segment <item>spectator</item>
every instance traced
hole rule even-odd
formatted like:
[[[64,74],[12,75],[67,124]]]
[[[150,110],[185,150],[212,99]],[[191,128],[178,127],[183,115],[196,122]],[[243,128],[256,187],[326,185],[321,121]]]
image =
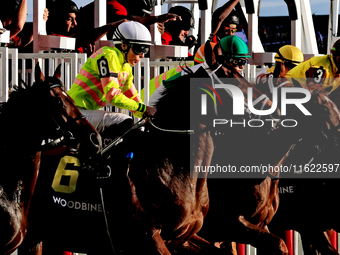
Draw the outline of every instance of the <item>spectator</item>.
[[[109,142],[117,135],[113,130],[114,128],[113,123],[118,119],[126,123],[131,123],[132,119],[128,115],[111,112],[106,112],[99,109],[109,103],[117,107],[132,111],[135,116],[140,118],[144,116],[151,117],[155,113],[155,109],[147,106],[142,102],[138,93],[133,83],[133,76],[131,66],[135,66],[145,55],[148,51],[151,44],[151,35],[148,29],[143,25],[134,21],[128,21],[119,25],[114,34],[113,40],[115,44],[114,48],[108,47],[104,47],[100,49],[88,59],[81,69],[68,93],[74,99],[75,103],[81,110],[85,116],[100,132],[105,141]]]
[[[266,71],[258,74],[255,83],[256,87],[262,92],[269,96],[272,92],[273,87],[277,87],[284,82],[282,78],[292,69],[303,62],[304,58],[303,54],[297,47],[290,45],[286,45],[281,47],[278,51],[275,56],[275,65],[274,69],[271,68],[266,70]]]
[[[0,19],[3,25],[3,28],[10,31],[10,43],[6,46],[10,47],[14,47],[18,48],[27,46],[31,42],[33,41],[33,29],[32,25],[26,24],[27,8],[27,0],[15,0],[13,1],[4,1],[3,5],[0,12]],[[44,20],[47,21],[48,12],[46,8],[44,15]]]
[[[111,23],[98,28],[90,28],[85,31],[78,29],[77,15],[79,14],[79,10],[77,6],[73,1],[69,0],[57,0],[51,4],[49,8],[50,10],[50,17],[47,23],[47,30],[50,35],[69,37],[76,38],[76,51],[80,53],[86,53],[91,54],[95,51],[94,46],[94,42],[100,39],[104,35],[110,31],[115,29],[117,25],[123,22],[123,20],[121,21]]]
[[[0,11],[0,19],[5,29],[10,31],[10,39],[11,39],[19,33],[23,28],[26,21],[27,11],[27,0],[13,0],[11,1],[3,1],[3,3],[2,7]]]
[[[107,0],[107,23],[109,23],[124,19],[133,20],[138,22],[146,26],[153,24],[157,22],[165,22],[169,20],[176,20],[177,16],[173,14],[169,13],[157,16],[150,16],[156,3],[156,0],[137,0],[139,1],[131,0]],[[94,4],[93,2],[80,9],[79,19],[79,23],[81,23],[81,29],[87,29],[90,27],[94,28]],[[108,38],[112,38],[112,32],[107,34]],[[162,0],[162,5],[165,0]]]
[[[194,27],[194,18],[190,10],[185,7],[181,6],[177,6],[169,8],[169,13],[173,13],[179,15],[181,18],[181,20],[171,21],[164,23],[164,32],[161,37],[163,45],[171,45],[188,46],[189,49],[197,44],[196,38],[192,35],[189,36],[189,30]],[[189,51],[188,53],[189,60],[192,56]]]
[[[211,40],[215,43],[216,43],[221,39],[226,36],[231,35],[235,35],[236,32],[240,23],[239,21],[239,17],[238,13],[234,10],[234,8],[239,1],[240,0],[231,0],[229,1],[219,8],[215,10],[212,16],[212,32],[210,36],[210,40]]]
[[[188,38],[189,32],[189,30],[194,27],[194,18],[190,10],[183,6],[177,6],[169,8],[169,13],[173,13],[178,15],[180,16],[182,20],[170,21],[166,22],[164,25],[165,30],[163,34],[162,35],[162,44],[165,45],[185,45],[185,40],[187,36]]]

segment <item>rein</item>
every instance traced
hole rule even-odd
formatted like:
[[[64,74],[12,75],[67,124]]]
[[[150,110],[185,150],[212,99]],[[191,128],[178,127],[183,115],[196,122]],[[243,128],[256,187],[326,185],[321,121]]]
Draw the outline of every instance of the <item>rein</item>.
[[[152,127],[156,129],[157,130],[164,132],[166,132],[176,134],[191,135],[195,133],[194,130],[176,130],[164,129],[157,126],[152,122],[151,118],[149,118],[148,121]]]

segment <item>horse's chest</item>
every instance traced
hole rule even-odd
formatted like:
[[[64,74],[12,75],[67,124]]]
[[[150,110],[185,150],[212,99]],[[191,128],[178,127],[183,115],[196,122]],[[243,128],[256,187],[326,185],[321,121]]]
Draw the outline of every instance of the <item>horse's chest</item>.
[[[69,236],[72,239],[76,236],[85,240],[91,236],[91,231],[97,235],[100,233],[106,233],[101,228],[105,227],[105,223],[103,220],[103,207],[101,202],[99,190],[96,186],[94,177],[90,177],[86,170],[81,169],[79,159],[71,156],[46,156],[42,158],[40,173],[35,193],[39,196],[34,203],[43,209],[45,214],[51,219],[49,229],[53,228],[53,233],[57,233],[55,238],[61,234],[65,240],[68,240],[67,235],[69,229],[73,229],[70,233],[73,237]]]

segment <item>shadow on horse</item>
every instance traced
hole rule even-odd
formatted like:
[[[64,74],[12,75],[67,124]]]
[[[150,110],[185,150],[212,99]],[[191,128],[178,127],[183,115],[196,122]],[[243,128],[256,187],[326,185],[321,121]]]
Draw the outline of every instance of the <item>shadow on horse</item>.
[[[47,142],[47,138],[57,141],[67,140],[71,133],[84,142],[79,144],[79,150],[85,150],[89,156],[100,151],[100,136],[91,124],[84,119],[69,97],[65,93],[59,80],[60,75],[57,71],[54,76],[45,80],[40,71],[39,64],[35,69],[36,82],[31,86],[23,83],[12,92],[8,101],[1,104],[0,116],[1,124],[0,150],[2,159],[0,209],[0,221],[1,235],[0,254],[10,254],[21,244],[25,237],[30,220],[28,215],[39,172],[42,150],[53,145]]]

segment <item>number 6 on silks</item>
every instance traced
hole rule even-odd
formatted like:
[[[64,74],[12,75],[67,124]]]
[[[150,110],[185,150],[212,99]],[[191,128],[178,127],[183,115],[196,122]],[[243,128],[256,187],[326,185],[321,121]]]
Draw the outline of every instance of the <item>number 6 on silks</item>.
[[[69,166],[71,165],[74,167],[81,167],[79,159],[71,156],[64,156],[60,161],[57,169],[51,186],[55,192],[68,193],[68,194],[72,193],[76,190],[76,186],[79,174],[80,173],[76,170],[72,170],[66,169],[67,165]],[[68,176],[70,177],[68,185],[64,185],[60,184],[63,176]]]

